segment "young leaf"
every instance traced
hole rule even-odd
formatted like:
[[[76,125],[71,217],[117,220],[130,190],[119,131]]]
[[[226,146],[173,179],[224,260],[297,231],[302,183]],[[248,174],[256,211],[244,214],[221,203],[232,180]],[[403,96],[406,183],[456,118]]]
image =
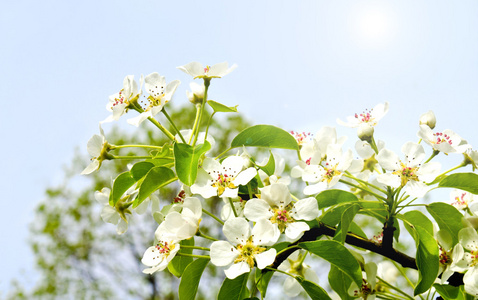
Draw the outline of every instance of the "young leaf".
[[[440,229],[448,232],[451,236],[453,240],[453,246],[458,243],[458,233],[463,227],[462,220],[463,216],[454,206],[444,203],[436,202],[432,203],[426,207],[431,216],[435,219]]]
[[[329,272],[328,279],[330,285],[335,292],[339,295],[341,299],[347,300],[351,300],[355,297],[351,297],[348,293],[348,289],[350,288],[352,281],[348,276],[339,269],[333,265],[332,264]]]
[[[432,235],[433,235],[433,224],[424,214],[419,211],[414,210],[416,211],[409,211],[402,215],[398,215],[396,216],[407,221],[411,224],[420,226],[426,230],[426,231]]]
[[[341,220],[339,224],[335,233],[334,240],[336,240],[342,243],[342,245],[345,241],[349,227],[351,224],[355,216],[360,209],[360,205],[356,204],[354,204],[349,207],[342,213]]]
[[[190,186],[195,182],[197,176],[199,159],[201,155],[208,151],[212,147],[208,141],[205,141],[204,144],[200,144],[193,147],[187,144],[181,143],[175,143],[174,147],[175,167],[179,180],[185,184],[185,185]]]
[[[299,148],[298,144],[296,140],[291,134],[284,130],[274,126],[268,125],[256,125],[246,129],[241,132],[235,137],[231,143],[231,148],[246,146],[261,147],[278,148],[285,149],[298,150]]]
[[[296,276],[295,278],[301,285],[310,297],[314,300],[332,300],[328,295],[326,291],[322,288],[313,282],[306,280],[302,277],[300,276]]]
[[[260,166],[261,171],[262,170],[269,176],[273,175],[275,170],[275,160],[273,155],[271,151],[269,158],[269,159],[266,165],[264,166]]]
[[[448,176],[439,182],[439,187],[446,187],[460,189],[469,192],[473,194],[478,194],[478,174],[472,173],[456,173]]]
[[[255,280],[257,289],[260,291],[262,297],[265,297],[266,295],[267,288],[272,276],[275,272],[270,270],[264,269],[265,270],[256,269]]]
[[[466,300],[465,296],[460,288],[461,287],[450,286],[452,285],[446,285],[434,284],[433,286],[440,295],[444,300]]]
[[[115,206],[116,204],[121,198],[128,189],[135,184],[136,181],[135,181],[130,172],[125,172],[120,174],[119,174],[114,181],[112,191],[111,190],[109,201],[110,205]]]
[[[140,204],[155,191],[164,186],[176,180],[177,180],[174,173],[171,169],[164,167],[152,167],[146,175],[140,187],[138,196],[133,203],[133,208],[137,207]]]
[[[151,168],[155,166],[153,163],[142,161],[144,162],[139,162],[134,165],[133,166],[130,171],[130,172],[132,176],[135,181],[139,181],[141,179],[148,173]]]
[[[203,272],[210,260],[203,258],[198,258],[187,266],[183,273],[184,275],[181,279],[179,286],[179,292],[178,290],[180,300],[193,300],[196,298],[199,282],[201,278]]]
[[[316,196],[317,202],[318,200],[319,209],[323,209],[327,207],[333,206],[341,203],[352,202],[357,202],[358,198],[353,194],[349,192],[341,190],[333,189],[329,190],[326,190],[320,193]]]
[[[362,286],[362,273],[359,264],[353,255],[349,251],[349,250],[337,241],[329,240],[318,240],[320,241],[307,242],[299,243],[298,246],[311,252],[329,262],[340,270],[352,279],[358,286]]]
[[[174,276],[178,277],[178,278],[182,276],[186,268],[189,264],[193,262],[193,257],[181,256],[176,255],[171,261],[168,265],[168,269]],[[194,238],[191,238],[186,240],[182,240],[179,245],[183,245],[194,246]],[[179,253],[192,254],[193,249],[189,248],[180,248]]]
[[[233,107],[229,107],[222,104],[218,102],[212,100],[208,100],[207,102],[215,112],[237,112],[237,105]]]
[[[246,273],[239,276],[234,279],[230,279],[226,278],[225,279],[220,289],[217,300],[240,300],[246,297],[247,291],[247,284],[248,278],[250,273]]]

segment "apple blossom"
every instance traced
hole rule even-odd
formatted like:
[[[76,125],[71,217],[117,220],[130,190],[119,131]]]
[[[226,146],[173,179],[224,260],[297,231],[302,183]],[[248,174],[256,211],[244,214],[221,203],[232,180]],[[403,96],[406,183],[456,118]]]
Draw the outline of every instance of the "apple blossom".
[[[198,172],[196,183],[191,186],[191,192],[194,194],[199,194],[205,198],[209,198],[215,196],[237,198],[239,185],[246,185],[257,173],[256,169],[252,167],[243,170],[243,158],[236,156],[230,156],[220,163],[216,160],[209,158],[205,158],[203,162],[202,167]]]
[[[208,79],[215,78],[220,78],[228,74],[238,66],[235,64],[228,68],[228,62],[219,63],[212,66],[208,66],[204,67],[201,63],[197,62],[192,62],[182,66],[176,67],[180,70],[192,76],[194,79],[199,78],[204,78]]]
[[[434,132],[426,125],[420,125],[420,130],[416,135],[431,146],[434,150],[442,152],[446,154],[451,153],[463,153],[471,147],[457,134],[451,130],[447,129],[442,132]]]
[[[180,83],[180,81],[176,80],[172,81],[167,84],[164,76],[161,76],[156,72],[147,75],[144,79],[146,89],[149,94],[148,98],[147,96],[148,103],[143,107],[144,111],[134,118],[128,119],[128,123],[137,126],[149,117],[153,117],[159,113],[163,108],[163,106],[171,100],[175,91]]]
[[[276,242],[273,240],[274,232],[272,225],[263,219],[259,220],[251,230],[249,223],[243,218],[231,218],[225,222],[223,229],[223,233],[229,241],[216,241],[211,244],[210,251],[211,262],[217,266],[226,266],[231,265],[225,270],[226,278],[233,279],[240,275],[248,272],[256,265],[259,269],[263,269],[274,262],[277,251],[274,248],[268,249],[262,246],[268,246]]]
[[[429,190],[427,183],[433,181],[439,173],[441,168],[441,164],[437,162],[421,163],[425,158],[425,152],[422,145],[411,142],[407,142],[402,147],[402,153],[405,154],[405,160],[403,163],[395,153],[387,149],[382,149],[377,156],[377,160],[381,167],[389,171],[393,172],[381,174],[376,178],[379,182],[395,188],[401,187],[405,187],[405,191],[412,197],[423,197]]]
[[[127,112],[130,107],[130,105],[137,101],[140,95],[143,82],[143,75],[141,75],[140,80],[140,86],[138,89],[138,85],[134,79],[134,75],[129,75],[124,78],[123,83],[123,88],[119,92],[109,96],[109,102],[106,106],[107,110],[112,111],[112,115],[109,116],[104,120],[100,123],[115,121],[117,121],[121,116]]]
[[[310,221],[318,217],[319,213],[317,200],[313,197],[293,202],[288,187],[283,184],[277,183],[265,187],[261,189],[261,199],[255,198],[247,201],[245,205],[244,212],[245,217],[250,220],[256,222],[262,219],[265,219],[274,226],[274,239],[277,240],[281,233],[285,233],[288,241],[295,241],[301,237],[305,231],[310,229],[309,225],[305,222],[298,220]]]

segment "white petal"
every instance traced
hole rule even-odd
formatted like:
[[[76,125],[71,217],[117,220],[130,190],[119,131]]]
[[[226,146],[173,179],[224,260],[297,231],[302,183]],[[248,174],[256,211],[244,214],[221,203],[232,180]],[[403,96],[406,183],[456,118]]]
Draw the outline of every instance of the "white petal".
[[[247,240],[251,235],[251,231],[249,223],[243,218],[233,218],[226,221],[223,228],[223,232],[227,239],[234,244],[245,244]]]
[[[245,262],[240,262],[230,266],[229,268],[225,270],[225,274],[228,279],[233,279],[241,275],[250,271],[250,269],[249,265]]]
[[[276,249],[272,248],[255,256],[255,261],[256,259],[257,266],[259,269],[263,269],[268,266],[272,264],[274,261],[277,253]]]
[[[288,240],[288,241],[293,242],[297,240],[302,236],[304,232],[309,230],[311,228],[304,222],[295,222],[288,224],[288,225],[285,231],[285,234]]]
[[[311,185],[305,187],[303,193],[306,195],[312,195],[317,194],[327,189],[327,183],[325,182],[321,182]]]
[[[239,253],[229,242],[225,241],[216,241],[211,244],[210,251],[211,262],[217,266],[225,266],[231,264],[239,254]]]
[[[284,282],[284,284],[283,289],[286,295],[290,297],[297,297],[302,290],[302,288],[298,281],[294,278],[290,277],[287,277]]]
[[[87,150],[89,154],[93,157],[98,157],[100,156],[104,141],[104,139],[102,136],[98,135],[95,135],[88,141],[87,146]]]
[[[257,172],[255,168],[251,167],[241,172],[235,177],[233,181],[236,186],[241,185],[245,185],[256,176]],[[242,159],[241,158],[241,163],[242,163]],[[242,167],[242,165],[241,164],[241,169]]]
[[[377,181],[381,183],[392,187],[397,188],[401,185],[401,180],[400,176],[389,173],[384,173],[386,174],[381,174],[377,177]]]
[[[187,65],[176,67],[180,70],[194,77],[194,78],[198,76],[204,75],[204,69],[201,63],[197,62],[193,62],[186,64]]]
[[[295,209],[296,209],[296,213],[294,217],[296,219],[309,221],[314,219],[318,217],[319,213],[317,200],[312,197],[311,197],[297,201],[294,205]]]
[[[273,215],[273,214],[270,210],[270,205],[265,201],[261,199],[259,199],[253,198],[255,199],[248,200],[245,205],[244,212],[245,217],[250,220],[252,221],[256,221],[263,218],[268,219],[270,219]]]
[[[399,157],[393,151],[386,149],[382,149],[378,154],[376,158],[381,167],[382,167],[387,170],[398,170],[401,168],[400,161]]]
[[[276,227],[271,221],[264,219],[259,219],[256,223],[252,230],[252,236],[253,236],[252,240],[255,245],[263,245],[267,246],[272,245],[277,242],[278,237]]]

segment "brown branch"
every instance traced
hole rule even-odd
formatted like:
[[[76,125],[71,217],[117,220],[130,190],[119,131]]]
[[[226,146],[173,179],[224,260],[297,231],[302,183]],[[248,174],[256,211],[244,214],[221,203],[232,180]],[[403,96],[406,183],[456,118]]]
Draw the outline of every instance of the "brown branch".
[[[361,237],[352,233],[348,233],[345,242],[348,244],[359,247],[363,249],[368,250],[388,258],[398,263],[404,267],[409,268],[417,269],[416,261],[415,258],[409,256],[392,248],[385,248],[380,244]],[[311,241],[315,241],[323,235],[332,237],[335,236],[336,228],[319,222],[319,227],[314,228],[304,233],[301,239],[291,245],[296,245],[302,242]],[[271,268],[276,268],[292,253],[298,249],[292,248],[278,254]]]

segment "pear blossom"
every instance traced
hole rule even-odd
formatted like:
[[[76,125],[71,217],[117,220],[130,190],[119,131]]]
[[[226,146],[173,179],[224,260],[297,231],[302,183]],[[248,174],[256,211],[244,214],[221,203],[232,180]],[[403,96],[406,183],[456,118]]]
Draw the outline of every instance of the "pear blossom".
[[[155,233],[157,240],[161,237],[169,237],[175,240],[182,240],[191,238],[197,233],[202,214],[202,206],[199,199],[194,197],[187,197],[182,204],[181,213],[174,209],[170,210],[165,217],[165,220],[158,227]]]
[[[145,251],[141,260],[142,263],[151,268],[144,269],[142,273],[148,274],[152,274],[158,271],[162,271],[167,267],[169,263],[175,256],[180,249],[179,241],[166,236],[157,236],[157,241],[154,245],[150,247]]]
[[[276,242],[273,240],[274,230],[271,224],[262,219],[257,222],[251,230],[249,223],[243,218],[232,218],[226,221],[223,228],[223,233],[229,241],[216,241],[211,244],[210,251],[211,262],[217,266],[230,266],[225,270],[226,278],[233,279],[240,275],[248,272],[256,265],[259,269],[263,269],[274,262],[277,253],[276,249],[272,248],[268,250],[265,246],[269,246]]]
[[[349,169],[352,165],[353,159],[353,155],[350,149],[343,153],[342,150],[341,145],[335,144],[331,144],[327,146],[326,159],[323,165],[307,165],[304,169],[302,176],[303,180],[312,184],[305,187],[304,192],[305,195],[313,195],[332,187],[339,181],[343,173]]]
[[[232,218],[236,217],[232,208],[229,198],[223,198],[224,204],[224,206],[222,207],[220,215],[221,219],[225,221],[231,218]],[[235,198],[231,198],[232,202],[232,204],[237,215],[237,217],[244,217],[244,208],[247,201],[243,201],[241,197],[237,197]]]
[[[304,132],[299,132],[291,131],[289,132],[293,135],[297,142],[299,146],[301,146],[312,140],[313,135],[309,132],[308,133]]]
[[[256,169],[252,167],[243,170],[243,158],[236,156],[230,156],[220,163],[216,160],[209,158],[205,158],[203,162],[202,167],[198,172],[196,183],[191,186],[191,192],[194,194],[199,194],[205,198],[209,198],[215,196],[237,198],[239,185],[246,185],[257,173]]]
[[[151,210],[153,214],[158,211],[160,210],[160,206],[159,191],[157,191],[153,193],[148,197],[140,204],[135,208],[136,213],[140,214],[140,215],[145,213],[146,212],[148,208],[150,203],[151,203]]]
[[[376,279],[377,271],[377,264],[371,262],[364,265],[365,272],[363,272],[366,278],[362,278],[363,282],[361,287],[358,287],[356,283],[353,281],[348,291],[349,295],[355,297],[361,297],[367,300],[374,300],[376,297],[375,292],[376,294],[376,287],[377,277]]]
[[[289,176],[281,176],[285,168],[286,163],[284,158],[277,154],[273,153],[274,162],[275,166],[274,172],[270,176],[261,169],[258,170],[258,173],[264,185],[269,185],[275,183],[282,183],[286,185],[289,185],[291,181]],[[266,166],[271,158],[267,157],[260,163],[258,163],[258,166]]]
[[[450,194],[451,205],[453,205],[456,209],[461,210],[466,210],[470,205],[471,204],[475,203],[475,207],[478,208],[475,201],[477,197],[477,196],[465,191],[457,189],[454,189]]]
[[[434,129],[436,124],[436,118],[434,113],[431,110],[421,115],[419,119],[419,125],[427,125],[430,129]]]
[[[300,276],[307,280],[318,284],[319,278],[309,265],[303,263],[303,257],[307,253],[302,253],[298,250],[293,252],[290,256],[279,265],[278,270],[286,272],[295,276]],[[294,297],[298,296],[303,289],[299,282],[293,277],[287,276],[284,282],[283,289],[285,294],[290,297]]]
[[[245,205],[244,212],[245,217],[250,220],[256,222],[262,219],[266,219],[274,228],[274,239],[277,240],[281,233],[285,233],[288,241],[296,241],[305,233],[303,232],[310,230],[309,224],[300,220],[310,221],[318,217],[319,213],[317,200],[311,197],[301,200],[293,202],[288,187],[283,184],[277,183],[265,187],[261,189],[261,199],[255,198],[247,201]]]
[[[343,121],[337,118],[337,123],[341,125],[349,127],[354,127],[352,128],[358,127],[363,124],[366,124],[373,127],[377,125],[379,120],[383,118],[389,109],[389,102],[384,102],[386,103],[381,103],[377,105],[371,110],[366,110],[360,114],[356,113],[352,116],[347,117],[347,122],[343,122]]]
[[[103,206],[101,213],[101,217],[105,222],[110,223],[117,226],[117,233],[122,234],[127,231],[128,225],[128,220],[131,213],[128,209],[123,210],[119,210],[109,205],[109,198],[111,191],[110,189],[106,187],[99,191],[96,191],[94,195],[96,200]],[[120,206],[121,202],[116,205]]]
[[[318,165],[326,158],[326,154],[328,145],[333,144],[337,144],[341,145],[345,142],[347,138],[345,136],[338,138],[336,133],[336,129],[333,127],[324,126],[315,134],[314,138],[302,145],[299,153],[300,153],[301,160],[297,161],[298,165],[292,168],[291,173],[291,177],[298,178],[302,177],[305,167],[309,165]]]
[[[130,104],[134,102],[138,99],[140,95],[143,82],[143,75],[141,75],[140,82],[140,86],[138,89],[138,85],[134,79],[134,75],[129,75],[124,78],[123,83],[123,88],[119,92],[109,96],[109,101],[106,106],[107,110],[112,111],[112,115],[109,116],[104,120],[101,123],[116,121],[124,114],[128,111]]]
[[[467,227],[460,230],[458,234],[460,245],[466,250],[461,261],[460,261],[455,264],[459,267],[463,267],[464,270],[468,269],[467,270],[463,278],[465,292],[469,294],[474,296],[478,296],[478,235],[475,229],[470,227]]]
[[[215,139],[210,135],[209,134],[206,138],[205,132],[199,132],[198,135],[197,144],[203,144],[205,139],[208,141],[211,146],[211,149],[213,149],[215,145]],[[192,141],[192,130],[190,129],[186,129],[184,130],[180,130],[181,135],[182,135],[186,142],[187,142],[191,139]],[[180,138],[178,134],[175,136],[177,143],[182,143],[182,141]]]
[[[148,103],[142,108],[145,110],[136,117],[128,119],[128,123],[135,126],[139,126],[143,121],[150,117],[153,117],[159,113],[163,109],[164,105],[170,101],[180,82],[179,80],[174,80],[167,84],[164,76],[160,76],[157,72],[155,72],[148,75],[144,78],[145,83],[145,87],[150,96],[147,97]]]
[[[199,78],[205,78],[209,79],[214,78],[220,78],[228,74],[238,66],[235,64],[228,68],[228,62],[219,63],[212,66],[207,65],[205,68],[201,63],[197,62],[192,62],[182,66],[176,67],[180,70],[192,76],[194,79]]]
[[[428,125],[420,125],[420,130],[416,135],[431,146],[434,150],[442,152],[446,154],[451,153],[464,153],[467,149],[471,148],[460,136],[451,130],[447,129],[441,132],[433,132]]]
[[[196,104],[200,103],[199,104],[203,102],[205,90],[205,86],[203,84],[201,85],[195,82],[191,82],[190,85],[191,91],[190,93],[187,89],[186,93],[187,97],[191,103]]]
[[[439,248],[439,272],[441,275],[441,283],[444,284],[454,272],[462,272],[466,270],[466,268],[462,260],[464,256],[464,251],[463,246],[459,243],[453,246],[452,236],[446,231],[441,230],[436,233],[436,238],[438,242]]]
[[[87,145],[87,149],[88,153],[92,156],[91,162],[81,173],[82,175],[86,175],[91,173],[99,169],[101,165],[103,160],[107,159],[108,160],[113,157],[107,152],[110,150],[110,146],[106,140],[104,133],[100,125],[99,127],[100,131],[100,135],[95,135],[88,141]]]
[[[379,182],[394,188],[405,187],[405,191],[412,197],[422,197],[429,191],[428,183],[434,180],[439,173],[441,168],[441,164],[437,162],[421,163],[425,158],[425,152],[422,145],[411,142],[407,142],[402,147],[402,152],[405,156],[405,160],[401,161],[395,153],[387,149],[382,149],[377,156],[377,160],[381,167],[392,172],[381,174],[376,178]]]

